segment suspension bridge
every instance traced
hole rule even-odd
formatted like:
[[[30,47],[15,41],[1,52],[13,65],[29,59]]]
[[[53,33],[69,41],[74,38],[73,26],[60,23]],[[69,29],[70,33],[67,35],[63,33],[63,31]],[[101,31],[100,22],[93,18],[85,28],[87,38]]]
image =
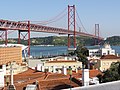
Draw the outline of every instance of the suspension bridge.
[[[76,19],[76,15],[77,15],[82,27],[83,27],[84,31],[85,29],[83,25],[75,8],[75,5],[71,6],[68,5],[68,10],[67,14],[68,20],[68,25],[67,29],[54,27],[44,25],[46,24],[57,21],[63,17],[64,15],[65,17],[64,13],[61,17],[60,15],[62,14],[57,15],[60,17],[58,19],[46,21],[37,23],[37,24],[31,22],[34,22],[29,20],[27,21],[17,21],[19,22],[15,21],[3,20],[2,18],[0,21],[0,32],[1,30],[0,37],[2,39],[4,39],[5,43],[5,45],[7,45],[8,39],[8,30],[18,31],[18,44],[22,43],[20,42],[22,38],[25,39],[27,39],[28,43],[28,55],[30,55],[30,32],[44,32],[49,33],[64,34],[68,35],[68,47],[69,49],[71,45],[70,44],[70,37],[73,36],[74,44],[74,48],[76,48],[76,36],[85,36],[94,38],[98,39],[98,41],[103,39],[104,38],[100,37],[99,32],[99,24],[95,24],[95,34],[90,34],[86,32],[80,31],[78,31],[76,27],[78,24]],[[22,34],[25,33],[27,34]]]

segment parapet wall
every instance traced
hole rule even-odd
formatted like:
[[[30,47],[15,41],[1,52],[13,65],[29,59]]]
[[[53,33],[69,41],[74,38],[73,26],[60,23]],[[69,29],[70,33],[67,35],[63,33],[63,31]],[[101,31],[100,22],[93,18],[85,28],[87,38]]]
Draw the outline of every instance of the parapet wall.
[[[70,89],[73,90],[120,90],[120,80],[118,81],[110,82],[102,84],[95,85],[91,85],[86,87],[82,86],[84,87],[78,87]],[[69,89],[61,89],[64,90],[71,90]]]

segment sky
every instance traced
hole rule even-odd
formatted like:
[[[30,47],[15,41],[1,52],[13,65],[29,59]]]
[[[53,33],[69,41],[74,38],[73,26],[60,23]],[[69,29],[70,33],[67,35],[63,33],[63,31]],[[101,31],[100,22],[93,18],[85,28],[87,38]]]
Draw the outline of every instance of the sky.
[[[82,22],[88,33],[94,34],[94,30],[95,24],[99,24],[100,26],[100,36],[105,37],[103,38],[114,36],[119,36],[120,32],[120,0],[1,0],[0,3],[0,19],[16,21],[22,21],[26,20],[35,21],[42,21],[49,20],[57,15],[65,9],[69,5],[75,5],[77,11]],[[52,24],[56,27],[61,27],[58,25],[61,25],[63,27],[67,27],[67,17],[63,19],[65,20],[58,21],[59,24],[56,23]],[[36,37],[56,35],[57,34],[41,33],[33,33],[32,32],[31,37]],[[8,36],[10,36],[10,37],[14,36],[18,37],[15,34],[16,32]]]

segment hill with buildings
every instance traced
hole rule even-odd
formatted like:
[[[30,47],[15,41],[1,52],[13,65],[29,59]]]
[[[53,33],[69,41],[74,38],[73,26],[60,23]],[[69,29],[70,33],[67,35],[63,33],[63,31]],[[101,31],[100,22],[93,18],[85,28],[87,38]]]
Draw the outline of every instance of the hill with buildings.
[[[63,46],[67,46],[67,39],[68,41],[67,36],[50,36],[48,37],[39,37],[31,38],[31,45],[48,45]],[[95,39],[88,37],[78,36],[76,42],[77,40],[77,44],[81,44],[87,46],[94,45],[94,43]],[[106,42],[110,44],[111,45],[120,45],[120,36],[111,36],[113,37],[108,37],[107,39],[102,41],[102,43]],[[10,39],[8,39],[8,43],[17,43],[18,40],[14,38],[15,39],[12,38]],[[27,45],[27,40],[22,40],[24,39],[21,40],[22,44]],[[0,44],[3,44],[5,42],[2,40],[0,40]],[[73,45],[73,38],[71,38],[71,45]]]
[[[59,36],[61,37],[57,36],[50,36],[48,37],[39,37],[31,38],[31,45],[48,45],[63,46],[67,46],[67,39],[68,41],[67,36]],[[79,36],[81,37],[77,37],[77,41],[76,39],[78,45],[79,43],[85,45],[90,46],[88,45],[93,45],[94,43],[94,39],[93,38],[85,37]],[[8,43],[17,43],[18,40],[14,38],[15,39],[12,38],[10,39],[8,39]],[[22,44],[27,45],[27,40],[22,40],[24,39],[21,40]],[[5,42],[2,40],[0,40],[0,44],[3,44]],[[71,38],[71,44],[73,44],[73,38]]]
[[[119,46],[120,44],[120,36],[111,36],[113,37],[109,37],[104,41],[107,42],[111,45],[114,45]]]

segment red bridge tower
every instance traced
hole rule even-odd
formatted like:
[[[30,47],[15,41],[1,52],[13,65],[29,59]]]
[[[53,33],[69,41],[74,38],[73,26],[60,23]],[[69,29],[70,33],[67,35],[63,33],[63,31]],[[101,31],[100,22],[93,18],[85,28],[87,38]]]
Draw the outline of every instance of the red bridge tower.
[[[71,6],[68,5],[68,50],[70,48],[71,44],[70,39],[70,35],[72,34],[69,34],[70,30],[74,30],[73,38],[74,42],[74,48],[76,48],[76,25],[75,21],[76,23],[75,14],[75,5]]]

